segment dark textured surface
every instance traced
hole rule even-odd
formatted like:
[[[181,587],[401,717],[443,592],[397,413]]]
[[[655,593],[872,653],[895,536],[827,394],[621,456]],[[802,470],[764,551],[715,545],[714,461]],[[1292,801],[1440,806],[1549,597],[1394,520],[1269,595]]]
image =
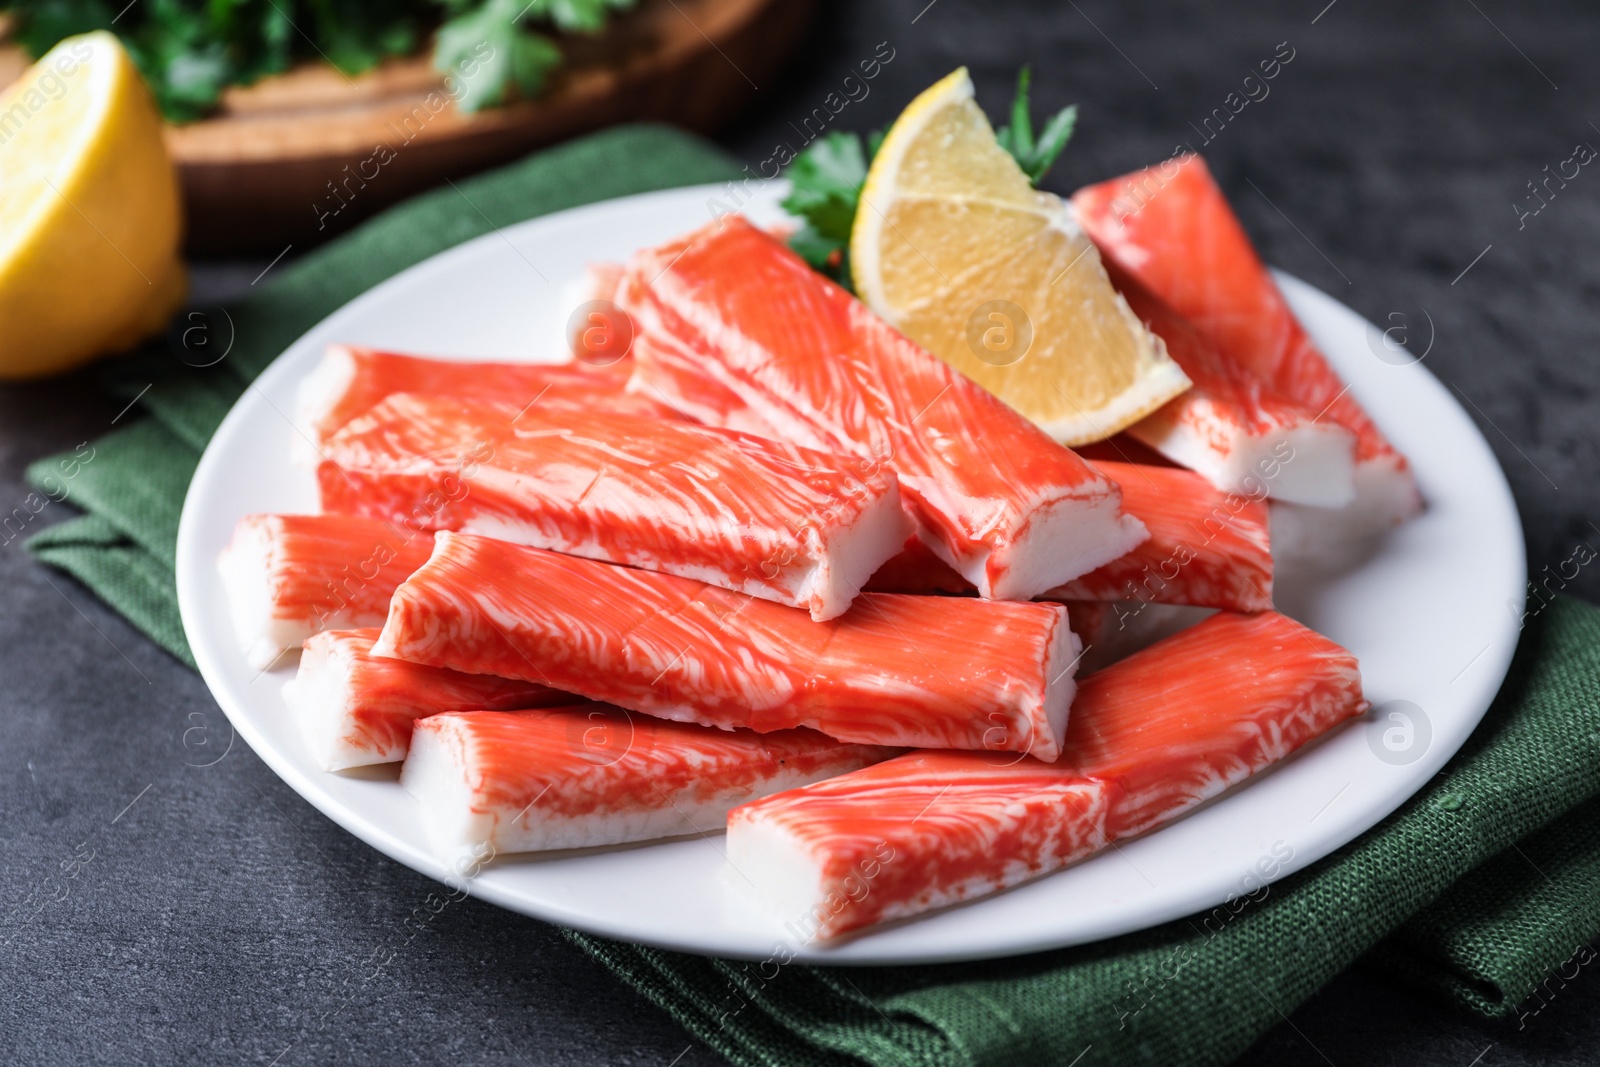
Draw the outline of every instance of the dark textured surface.
[[[831,7],[786,84],[760,86],[760,109],[726,140],[755,167],[882,41],[896,50],[867,95],[834,120],[842,129],[886,125],[913,93],[964,61],[992,115],[1004,108],[1016,63],[1033,62],[1040,106],[1081,103],[1080,134],[1046,185],[1060,191],[1164,157],[1181,140],[1204,150],[1267,257],[1387,325],[1406,324],[1431,369],[1462,396],[1507,470],[1525,519],[1532,573],[1566,560],[1579,540],[1600,546],[1600,486],[1591,398],[1600,376],[1590,309],[1600,280],[1600,173],[1588,166],[1520,229],[1515,205],[1581,141],[1600,142],[1587,110],[1600,84],[1600,16],[1573,3],[1525,7],[1489,0],[1400,5],[1344,0],[1272,5],[1019,5],[880,1]],[[34,565],[19,549],[15,520],[0,535],[0,713],[7,728],[0,749],[0,1028],[9,1061],[464,1063],[712,1063],[714,1058],[545,926],[473,901],[450,905],[413,936],[434,886],[342,832],[279,782],[230,732],[199,680],[67,579]],[[1585,972],[1522,1029],[1482,1024],[1359,968],[1336,981],[1255,1045],[1245,1063],[1570,1064],[1592,1062],[1600,1045],[1600,981]],[[0,390],[0,515],[25,504],[24,463],[104,432],[121,410],[86,376]],[[1193,128],[1285,40],[1296,52],[1262,101],[1248,105],[1209,146]],[[263,264],[210,268],[197,276],[204,300],[248,286]],[[1600,571],[1586,568],[1568,589],[1600,600]],[[67,508],[51,503],[31,524],[52,522]]]

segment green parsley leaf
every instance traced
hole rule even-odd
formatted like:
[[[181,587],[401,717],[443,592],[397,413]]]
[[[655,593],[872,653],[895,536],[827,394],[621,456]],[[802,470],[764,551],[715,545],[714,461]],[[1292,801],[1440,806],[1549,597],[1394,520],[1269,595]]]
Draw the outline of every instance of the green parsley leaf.
[[[528,98],[538,93],[548,72],[560,63],[561,53],[551,40],[522,26],[523,12],[530,10],[525,0],[490,0],[453,18],[441,25],[435,40],[434,68],[453,77],[460,88],[456,95],[457,107],[466,113],[505,103],[513,87]]]
[[[861,138],[856,133],[834,131],[816,140],[800,153],[785,172],[791,183],[791,193],[781,202],[786,211],[804,220],[804,225],[790,238],[790,246],[811,265],[848,287],[847,249],[862,186],[871,157],[882,138],[880,133],[869,134],[867,150],[863,150]]]
[[[806,219],[821,235],[847,241],[853,221],[860,188],[866,177],[868,162],[859,136],[855,133],[833,132],[812,143],[797,157],[788,170],[793,189],[782,205],[792,213]]]
[[[1020,69],[1011,112],[1011,123],[996,132],[997,141],[1015,160],[1033,184],[1037,185],[1057,159],[1074,132],[1077,116],[1077,105],[1072,105],[1050,117],[1036,141],[1034,135],[1029,100],[1031,69],[1026,65]]]
[[[541,8],[558,29],[569,32],[594,33],[603,28],[610,10],[630,8],[635,0],[537,0],[536,9]]]
[[[124,9],[127,0],[0,0],[0,11],[15,16],[15,39],[35,58],[65,37],[97,29],[111,29],[121,38],[170,121],[190,121],[213,109],[225,88],[286,71],[297,61],[325,59],[349,75],[365,71],[393,56],[412,54],[433,36],[435,67],[454,76],[450,89],[466,112],[538,93],[563,56],[555,41],[537,31],[546,26],[560,33],[591,34],[601,30],[613,13],[633,8],[637,0],[221,0],[138,0]]]

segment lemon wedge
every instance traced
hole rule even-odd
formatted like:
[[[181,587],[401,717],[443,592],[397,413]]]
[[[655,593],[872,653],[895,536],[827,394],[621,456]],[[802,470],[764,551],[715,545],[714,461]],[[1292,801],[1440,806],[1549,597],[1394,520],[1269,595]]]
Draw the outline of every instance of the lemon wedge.
[[[30,378],[65,370],[101,354],[125,348],[160,328],[183,299],[186,281],[177,254],[181,223],[178,183],[163,142],[160,115],[136,68],[112,33],[101,31],[63,40],[0,94],[0,367],[0,378]]]
[[[926,90],[911,103],[891,127],[869,169],[850,238],[852,277],[860,298],[901,331],[992,392],[1066,445],[1102,440],[1147,415],[1191,386],[1189,380],[1111,286],[1099,256],[1060,197],[1036,190],[1003,147],[973,97],[972,81],[963,67]]]

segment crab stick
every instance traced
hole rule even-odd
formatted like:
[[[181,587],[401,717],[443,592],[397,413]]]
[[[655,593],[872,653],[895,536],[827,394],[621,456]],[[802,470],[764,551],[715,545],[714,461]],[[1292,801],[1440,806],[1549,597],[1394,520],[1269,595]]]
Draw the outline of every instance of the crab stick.
[[[671,410],[645,396],[623,392],[631,367],[625,360],[598,367],[582,361],[553,364],[489,362],[435,359],[343,344],[330,344],[317,368],[302,381],[298,396],[296,459],[314,463],[324,442],[348,423],[394,393],[408,392],[504,401],[519,409],[525,406],[570,409],[599,409],[644,415],[670,415]]]
[[[1354,502],[1333,512],[1294,508],[1300,525],[1320,525],[1323,540],[1374,532],[1402,522],[1421,511],[1422,503],[1410,466],[1373,422],[1298,321],[1201,156],[1183,155],[1154,167],[1082,189],[1072,198],[1079,220],[1101,251],[1177,311],[1226,359],[1266,382],[1272,389],[1354,434]]]
[[[386,618],[389,600],[396,587],[427,560],[432,549],[432,536],[376,519],[347,515],[255,515],[241,519],[217,563],[239,644],[252,668],[264,669],[321,630],[381,625]]]
[[[1197,474],[1176,468],[1098,460],[1095,467],[1122,487],[1124,509],[1144,522],[1151,536],[1128,553],[1075,580],[1042,594],[1042,599],[1098,602],[1122,600],[1216,608],[1244,612],[1260,611],[1272,607],[1273,564],[1268,506],[1261,500],[1218,490]],[[914,539],[873,575],[866,588],[872,590],[915,593],[972,591],[969,584]]]
[[[526,681],[468,674],[373,656],[370,650],[380,631],[376,628],[324,631],[305,640],[296,677],[285,687],[285,698],[320,766],[329,771],[404,760],[415,721],[447,711],[532,708],[577,703],[579,698]]]
[[[697,421],[730,426],[730,410],[749,408],[750,421],[806,447],[854,456],[868,472],[885,466],[894,471],[921,538],[985,597],[1026,600],[1123,554],[1145,536],[1139,522],[1122,512],[1116,486],[1005,404],[894,330],[843,289],[817,274],[778,240],[732,214],[685,237],[633,257],[617,296],[640,330],[629,388],[669,403]]]
[[[900,548],[910,531],[892,471],[857,474],[854,461],[767,439],[682,422],[604,412],[545,409],[511,412],[506,405],[396,393],[326,442],[318,474],[324,509],[482,534],[510,541],[684,576],[807,610],[816,621],[843,614],[868,577]]]
[[[1366,708],[1356,661],[1349,652],[1281,615],[1269,612],[1253,616],[1220,614],[1083,680],[1061,757],[1053,766],[1030,758],[1008,761],[991,753],[919,752],[737,808],[728,817],[727,859],[755,887],[774,915],[801,937],[823,939],[988,894],[1063,867],[1122,837],[1144,832],[1236,784]]]
[[[465,534],[439,533],[432,558],[396,591],[375,654],[467,672],[525,679],[666,719],[763,732],[805,726],[841,740],[895,746],[1032,752],[1047,761],[1055,758],[1074,690],[1073,675],[1081,648],[1062,605],[864,593],[844,616],[819,624],[802,611],[678,576],[632,569]]]
[[[1340,506],[1353,499],[1354,437],[1350,431],[1275,390],[1260,379],[1225,360],[1197,330],[1114,261],[1107,263],[1107,274],[1132,309],[1165,344],[1169,355],[1193,379],[1194,387],[1125,431],[1167,458],[1202,475],[1223,491],[1324,506]]]
[[[895,754],[893,749],[837,742],[813,731],[796,729],[760,734],[745,730],[728,731],[637,716],[604,704],[591,703],[550,710],[449,712],[417,721],[400,784],[418,800],[425,829],[436,851],[445,858],[598,846],[722,831],[728,809],[756,798],[853,770]]]
[[[1273,564],[1268,507],[1262,500],[1219,491],[1195,474],[1179,469],[1100,461],[1095,466],[1122,487],[1125,508],[1144,523],[1152,536],[1126,555],[1045,594],[1048,599],[1102,601],[1125,599],[1253,612],[1272,608]]]

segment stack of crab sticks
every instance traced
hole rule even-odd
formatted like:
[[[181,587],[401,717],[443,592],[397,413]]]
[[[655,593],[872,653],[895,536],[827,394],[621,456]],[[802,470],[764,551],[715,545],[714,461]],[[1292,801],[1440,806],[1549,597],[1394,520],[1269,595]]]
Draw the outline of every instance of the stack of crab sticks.
[[[988,598],[1030,598],[1123,555],[1147,536],[1142,524],[1123,512],[1117,486],[995,397],[901,335],[843,289],[821,277],[777,239],[738,216],[727,216],[681,239],[637,254],[620,282],[619,301],[641,329],[630,387],[665,400],[690,417],[712,425],[765,427],[787,440],[854,457],[866,468],[894,471],[922,542]]]
[[[1353,399],[1291,314],[1200,159],[1190,158],[1080,191],[1072,205],[1116,286],[1193,386],[1083,457],[894,329],[767,232],[734,215],[591,274],[631,344],[552,365],[469,362],[334,345],[300,390],[300,458],[315,468],[320,514],[245,516],[218,562],[241,650],[254,668],[299,661],[284,693],[314,762],[329,772],[391,763],[418,804],[418,826],[443,856],[597,847],[727,830],[727,857],[777,920],[823,941],[1005,889],[1153,829],[1260,771],[1367,707],[1352,654],[1273,609],[1275,541],[1284,522],[1301,538],[1361,535],[1405,520],[1421,507],[1409,467]],[[1128,603],[1164,605],[1200,619],[1141,650],[1118,636]]]
[[[1297,320],[1201,156],[1185,154],[1154,167],[1082,189],[1072,199],[1077,219],[1105,258],[1136,288],[1165,303],[1232,373],[1247,376],[1314,415],[1318,423],[1343,429],[1351,439],[1348,473],[1338,486],[1330,475],[1326,493],[1295,496],[1278,489],[1280,534],[1300,554],[1310,554],[1390,528],[1419,514],[1423,505],[1411,468],[1358,403]]]
[[[727,859],[760,890],[775,918],[820,939],[985,895],[1060,868],[1125,837],[1148,830],[1289,754],[1302,744],[1367,708],[1353,655],[1274,611],[1253,616],[1220,614],[1084,679],[1061,755],[1053,762],[972,752],[921,751],[739,807],[729,817]]]

